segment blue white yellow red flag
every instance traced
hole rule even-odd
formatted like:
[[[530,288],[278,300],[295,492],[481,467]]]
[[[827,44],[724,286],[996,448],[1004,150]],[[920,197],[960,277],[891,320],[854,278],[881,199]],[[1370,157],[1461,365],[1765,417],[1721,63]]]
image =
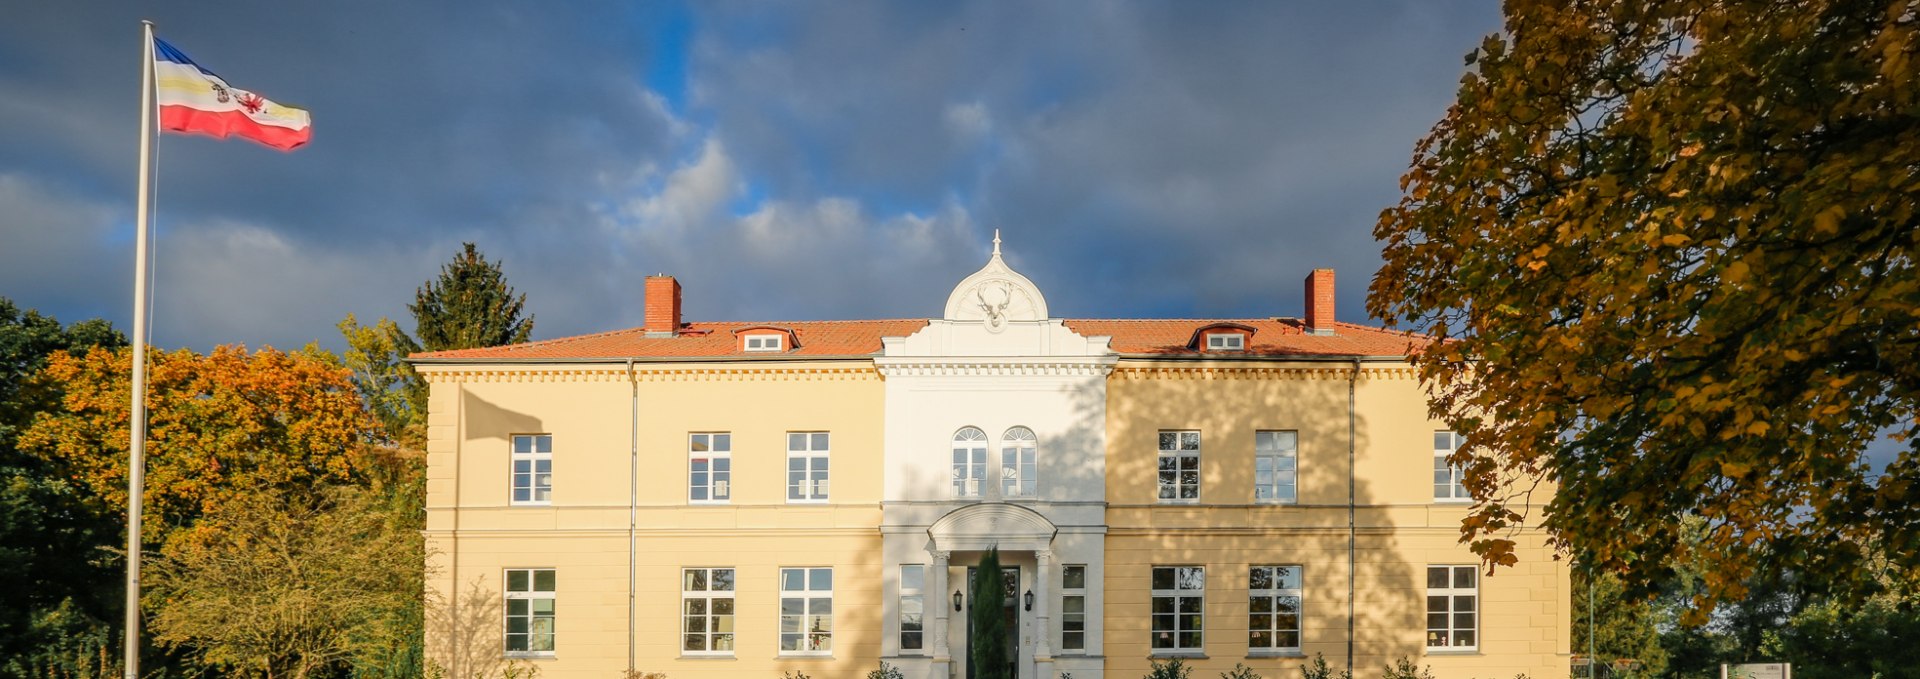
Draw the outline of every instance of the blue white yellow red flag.
[[[219,138],[239,136],[286,152],[307,143],[312,135],[309,111],[275,103],[253,92],[232,87],[211,71],[199,65],[178,49],[156,37],[153,41],[155,89],[161,129],[172,132],[204,134]]]

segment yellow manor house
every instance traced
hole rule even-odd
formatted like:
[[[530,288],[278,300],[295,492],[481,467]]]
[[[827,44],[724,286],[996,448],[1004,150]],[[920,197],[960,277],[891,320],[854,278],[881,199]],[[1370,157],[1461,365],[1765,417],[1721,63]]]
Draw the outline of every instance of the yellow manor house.
[[[1486,576],[1458,537],[1469,500],[1447,460],[1457,438],[1429,416],[1423,390],[1404,357],[1418,339],[1334,320],[1334,272],[1316,269],[1305,281],[1306,319],[1054,319],[1038,287],[1003,263],[998,236],[988,264],[956,285],[940,318],[760,323],[684,321],[675,278],[646,279],[644,327],[495,348],[418,354],[411,360],[431,386],[428,467],[428,655],[453,677],[531,666],[547,679],[615,678],[630,669],[674,677],[857,678],[887,662],[912,679],[971,677],[968,612],[982,605],[1000,608],[1007,622],[1008,662],[1022,679],[1141,677],[1154,659],[1183,658],[1204,679],[1243,663],[1270,679],[1296,677],[1316,653],[1367,678],[1402,656],[1432,667],[1437,677],[1562,677],[1569,666],[1569,572],[1536,530],[1518,533],[1520,564]],[[973,602],[967,584],[985,551],[997,547],[1008,585],[1002,601]]]

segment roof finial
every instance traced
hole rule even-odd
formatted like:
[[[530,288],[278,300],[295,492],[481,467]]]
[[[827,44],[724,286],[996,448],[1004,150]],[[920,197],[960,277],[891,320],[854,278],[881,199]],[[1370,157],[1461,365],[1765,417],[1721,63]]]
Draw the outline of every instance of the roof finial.
[[[999,230],[995,229],[993,242],[994,248],[992,254],[995,256],[1001,256],[1001,240]]]

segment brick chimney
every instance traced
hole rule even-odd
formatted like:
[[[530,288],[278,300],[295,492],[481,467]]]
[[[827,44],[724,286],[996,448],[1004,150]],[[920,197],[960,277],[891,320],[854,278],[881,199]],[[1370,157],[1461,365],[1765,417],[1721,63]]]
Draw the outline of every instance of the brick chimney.
[[[674,277],[662,274],[647,277],[645,283],[645,305],[644,326],[647,337],[654,338],[675,336],[681,324],[681,308],[682,288]]]
[[[1313,269],[1305,281],[1305,325],[1308,332],[1315,335],[1334,335],[1335,305],[1335,273],[1333,269]]]

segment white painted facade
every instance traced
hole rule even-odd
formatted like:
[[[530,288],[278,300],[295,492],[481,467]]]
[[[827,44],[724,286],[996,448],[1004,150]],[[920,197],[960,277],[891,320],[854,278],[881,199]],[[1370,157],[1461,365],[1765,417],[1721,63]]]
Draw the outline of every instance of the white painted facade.
[[[1033,593],[1032,609],[1016,604],[1019,677],[1032,679],[1069,671],[1077,676],[1102,676],[1102,587],[1087,588],[1085,649],[1063,651],[1057,612],[1063,565],[1083,565],[1090,584],[1104,581],[1106,381],[1117,359],[1105,337],[1085,337],[1048,317],[1045,298],[1033,283],[1004,264],[996,235],[994,252],[984,268],[960,282],[949,296],[944,316],[908,338],[887,338],[875,364],[886,378],[882,529],[888,586],[884,597],[882,658],[916,678],[967,677],[966,610],[953,610],[956,592],[965,598],[967,570],[992,546],[1000,548],[1002,565],[1020,568],[1019,593]],[[901,649],[898,578],[902,564],[926,565],[925,641],[919,650]],[[1003,493],[1003,450],[1021,445],[1006,438],[1019,427],[1033,432],[1036,476],[1031,493]],[[984,433],[984,440],[964,447],[986,447],[984,483],[956,488],[955,477],[975,478],[978,471],[955,464],[955,434],[970,428]]]

